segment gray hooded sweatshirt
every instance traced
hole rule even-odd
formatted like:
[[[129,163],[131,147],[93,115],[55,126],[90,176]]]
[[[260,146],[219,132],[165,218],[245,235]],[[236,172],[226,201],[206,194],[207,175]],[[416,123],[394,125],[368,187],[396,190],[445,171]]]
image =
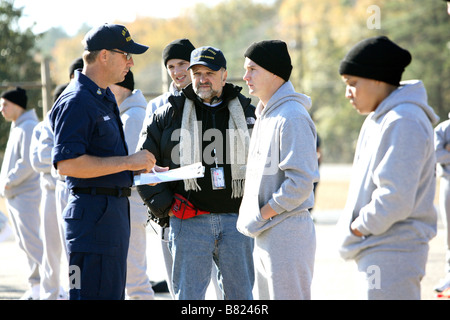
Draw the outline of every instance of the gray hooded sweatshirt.
[[[402,82],[400,87],[393,92],[378,106],[376,110],[368,115],[361,129],[355,153],[352,176],[346,206],[338,224],[338,229],[340,236],[340,254],[345,259],[357,259],[373,251],[392,250],[413,251],[416,245],[426,243],[436,235],[437,214],[433,205],[436,185],[435,169],[434,134],[432,125],[438,121],[438,117],[427,103],[427,95],[423,83],[417,80]],[[349,228],[352,221],[364,237],[354,236]]]
[[[438,174],[443,177],[450,180],[450,152],[446,149],[446,145],[450,142],[450,119],[447,120],[442,122],[436,126],[435,131],[435,141],[436,159],[438,166]],[[450,112],[448,117],[450,118]]]
[[[119,109],[121,120],[123,124],[123,128],[129,154],[133,154],[137,148],[139,138],[145,117],[147,102],[141,90],[135,89],[129,97],[128,97],[120,104]],[[129,198],[131,209],[137,212],[142,209],[142,201],[134,187],[132,190],[132,194]],[[146,220],[145,216],[145,221],[141,221],[145,224]]]
[[[318,163],[316,149],[316,131],[315,126],[307,110],[311,107],[311,100],[308,96],[295,92],[292,83],[288,81],[282,85],[263,109],[261,101],[255,111],[257,119],[252,134],[247,165],[244,195],[240,208],[237,227],[240,232],[251,237],[255,237],[265,230],[278,224],[288,217],[311,208],[314,204],[313,185],[319,178]],[[279,214],[269,220],[263,220],[260,210],[267,203]]]
[[[30,159],[32,167],[35,171],[40,173],[41,177],[41,187],[50,190],[55,190],[56,182],[56,178],[52,174],[52,169],[54,169],[51,159],[51,155],[53,144],[53,140],[51,144],[50,144],[45,141],[46,135],[45,131],[49,130],[50,126],[48,116],[45,119],[36,125],[33,132],[33,135],[30,147]]]
[[[38,124],[39,121],[34,108],[22,114],[16,121],[12,122],[9,136],[0,174],[0,185],[2,188],[0,194],[7,198],[12,198],[24,192],[35,190],[40,188],[39,175],[33,168],[30,161],[30,146],[34,127]],[[9,189],[4,189],[4,184],[8,184]]]

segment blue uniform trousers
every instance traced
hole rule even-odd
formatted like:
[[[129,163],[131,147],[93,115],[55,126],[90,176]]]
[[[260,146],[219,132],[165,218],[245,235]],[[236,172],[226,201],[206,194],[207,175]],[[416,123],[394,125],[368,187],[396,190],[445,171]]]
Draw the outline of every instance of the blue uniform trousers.
[[[66,240],[69,256],[69,299],[74,300],[119,300],[125,298],[126,274],[126,266],[130,232],[129,213],[129,200],[125,197],[120,197],[101,195],[88,195],[84,194],[78,195],[70,194],[69,202],[63,213],[65,222]]]

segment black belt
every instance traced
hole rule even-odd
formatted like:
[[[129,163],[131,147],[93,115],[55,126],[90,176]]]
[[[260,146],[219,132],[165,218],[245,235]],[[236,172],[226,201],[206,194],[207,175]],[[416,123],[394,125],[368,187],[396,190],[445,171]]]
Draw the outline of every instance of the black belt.
[[[81,194],[102,195],[107,195],[119,197],[129,197],[131,194],[131,188],[112,188],[96,187],[80,188],[76,187],[71,189],[73,194]]]

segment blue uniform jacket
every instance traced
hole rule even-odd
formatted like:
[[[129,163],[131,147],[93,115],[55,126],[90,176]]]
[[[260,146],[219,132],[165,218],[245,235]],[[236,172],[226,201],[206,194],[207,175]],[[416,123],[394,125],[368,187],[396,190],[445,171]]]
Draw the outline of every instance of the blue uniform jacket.
[[[76,158],[84,154],[101,157],[122,156],[128,155],[128,149],[125,141],[121,119],[114,95],[109,89],[101,89],[92,81],[80,72],[75,70],[75,77],[61,95],[52,109],[50,116],[51,125],[55,136],[55,142],[52,154],[52,160],[55,167],[58,161]],[[94,178],[84,179],[67,177],[67,188],[80,187],[131,187],[133,179],[132,172],[128,171]]]
[[[114,94],[108,89],[104,90],[100,88],[91,80],[80,72],[76,70],[74,78],[55,103],[50,114],[50,120],[55,139],[54,148],[52,154],[52,161],[55,168],[58,161],[75,158],[84,154],[101,157],[120,156],[128,156],[128,149],[125,141],[122,124]],[[126,263],[129,237],[129,203],[128,198],[102,195],[80,194],[71,194],[68,203],[63,213],[65,224],[65,236],[69,253],[76,252],[86,252],[111,255],[117,255],[124,258],[122,263]],[[124,171],[117,173],[98,177],[85,179],[70,177],[65,178],[68,188],[104,187],[111,188],[132,186],[132,171]]]

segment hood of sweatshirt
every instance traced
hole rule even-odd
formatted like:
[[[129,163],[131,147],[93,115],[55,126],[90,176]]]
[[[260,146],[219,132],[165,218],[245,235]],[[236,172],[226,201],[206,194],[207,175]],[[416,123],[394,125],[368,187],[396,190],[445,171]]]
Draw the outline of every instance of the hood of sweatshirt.
[[[23,123],[30,120],[35,122],[39,122],[35,109],[30,109],[32,110],[27,110],[27,111],[17,118],[17,120],[12,123],[12,127],[16,127],[19,126]]]
[[[413,104],[419,106],[425,113],[429,119],[432,124],[436,124],[439,120],[439,118],[434,111],[428,104],[427,92],[422,81],[418,80],[410,80],[401,82],[399,87],[388,96],[377,108],[374,112],[373,119],[375,120],[384,115],[391,110],[397,106],[401,104]]]
[[[125,99],[119,107],[120,114],[121,114],[132,108],[136,107],[146,109],[147,103],[147,102],[143,94],[140,89],[135,89],[131,95]]]
[[[284,103],[288,101],[295,101],[301,104],[306,110],[310,109],[312,104],[310,96],[296,92],[291,82],[287,81],[280,87],[270,99],[266,106],[263,106],[261,101],[259,102],[255,112],[258,118],[262,116],[268,115]]]

